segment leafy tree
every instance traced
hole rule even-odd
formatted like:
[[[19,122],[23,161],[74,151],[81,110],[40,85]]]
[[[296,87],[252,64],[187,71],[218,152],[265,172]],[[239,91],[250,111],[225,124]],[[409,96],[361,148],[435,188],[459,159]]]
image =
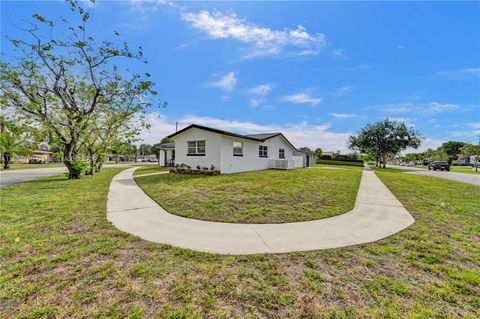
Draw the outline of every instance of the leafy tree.
[[[115,63],[118,59],[137,60],[144,63],[142,48],[131,50],[126,42],[119,42],[119,32],[114,33],[115,40],[98,42],[87,31],[87,26],[90,16],[76,1],[72,0],[70,4],[75,17],[70,21],[64,18],[57,22],[45,18],[38,14],[33,15],[34,21],[28,29],[23,30],[26,36],[21,39],[9,39],[11,44],[16,48],[18,55],[16,60],[0,63],[0,77],[2,104],[7,105],[16,113],[23,114],[51,133],[61,143],[63,154],[63,161],[69,172],[69,179],[80,178],[80,171],[75,163],[83,146],[86,142],[93,122],[115,110],[126,110],[139,114],[152,105],[150,98],[157,94],[147,72],[143,75],[133,74],[127,69],[122,69]]]
[[[452,161],[457,159],[459,154],[461,153],[461,148],[467,143],[456,141],[450,141],[443,143],[440,148],[448,155],[448,161],[451,166],[452,162]]]
[[[480,165],[480,145],[466,144],[461,148],[461,152],[460,154],[465,157],[469,156],[473,159],[473,163],[472,163],[474,167],[476,172],[478,172],[478,168]]]
[[[24,145],[23,141],[22,141],[12,134],[7,132],[3,133],[0,133],[0,151],[2,152],[3,160],[3,165],[4,169],[9,169],[11,161],[14,156],[23,155],[27,155],[29,152],[28,148]]]
[[[347,144],[349,148],[368,154],[375,157],[377,167],[380,161],[385,169],[386,167],[387,157],[395,155],[409,147],[415,148],[419,147],[422,139],[420,134],[411,128],[407,127],[405,123],[386,119],[384,120],[373,124],[369,124],[362,128],[356,136],[350,136]]]
[[[148,144],[141,144],[139,147],[140,156],[141,155],[148,155],[152,154],[152,146]]]
[[[322,152],[323,152],[321,148],[319,147],[317,148],[316,148],[314,152],[315,152],[315,154],[316,158],[320,158],[322,156]]]
[[[135,119],[135,112],[128,110],[114,110],[112,109],[109,115],[102,117],[91,123],[91,130],[84,145],[84,151],[86,154],[89,161],[89,167],[86,171],[86,175],[91,175],[95,172],[100,172],[101,169],[106,157],[109,146],[116,144],[129,144],[132,142],[137,140],[136,136],[139,134],[141,128],[148,128],[148,126],[143,119]]]
[[[158,162],[160,165],[160,156],[161,144],[163,144],[163,142],[159,143],[157,143],[153,145],[152,146],[152,151],[155,155]],[[162,141],[164,140],[163,138]]]
[[[304,147],[299,148],[299,150],[308,151],[306,152],[311,152],[312,150],[308,147],[304,146]]]
[[[171,138],[165,137],[160,141],[161,144],[168,143],[172,142],[173,140]]]
[[[431,149],[427,149],[424,153],[424,160],[425,158],[428,162],[435,161],[448,161],[448,154],[440,147],[435,150]]]

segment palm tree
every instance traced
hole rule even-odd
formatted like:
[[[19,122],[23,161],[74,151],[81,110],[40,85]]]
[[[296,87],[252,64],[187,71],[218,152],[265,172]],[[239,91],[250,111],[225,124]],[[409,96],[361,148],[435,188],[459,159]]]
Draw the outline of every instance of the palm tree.
[[[22,143],[19,139],[12,135],[7,133],[0,133],[0,151],[2,152],[3,156],[4,169],[9,169],[11,161],[13,156],[26,154],[28,152],[26,147]]]

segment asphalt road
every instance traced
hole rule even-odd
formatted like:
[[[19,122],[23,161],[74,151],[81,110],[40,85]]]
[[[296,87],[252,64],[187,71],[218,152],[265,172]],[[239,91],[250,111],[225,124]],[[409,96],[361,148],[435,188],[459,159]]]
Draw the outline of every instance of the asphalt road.
[[[480,175],[464,173],[444,171],[436,171],[413,167],[400,166],[392,165],[390,167],[407,171],[410,174],[423,175],[446,179],[458,182],[461,182],[475,185],[480,186]]]
[[[7,185],[29,181],[45,177],[58,175],[63,173],[68,170],[64,167],[49,167],[45,168],[24,169],[8,171],[0,171],[0,187],[3,187]],[[107,168],[127,167],[134,166],[131,164],[107,164],[102,167]],[[156,165],[156,163],[149,164],[145,163],[142,165]]]

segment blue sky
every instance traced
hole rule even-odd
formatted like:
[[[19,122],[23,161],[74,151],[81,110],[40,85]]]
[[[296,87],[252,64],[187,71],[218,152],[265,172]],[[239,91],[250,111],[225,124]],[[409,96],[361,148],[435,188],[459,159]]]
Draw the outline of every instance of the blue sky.
[[[151,109],[149,117],[153,128],[141,135],[149,144],[174,131],[177,120],[180,127],[195,123],[242,133],[281,131],[297,146],[321,147],[325,150],[345,150],[345,139],[367,123],[387,117],[405,121],[420,131],[426,138],[422,148],[435,147],[447,140],[478,142],[480,131],[480,2],[455,3],[399,2],[353,2],[206,2],[202,3],[149,1],[100,1],[89,8],[91,15],[90,32],[98,38],[108,38],[116,29],[131,46],[141,45],[149,62],[148,68],[162,97],[169,102],[167,109]],[[62,2],[9,2],[1,1],[2,50],[8,53],[10,49],[3,37],[18,35],[11,22],[26,19],[36,12],[51,17],[68,14],[68,6]]]

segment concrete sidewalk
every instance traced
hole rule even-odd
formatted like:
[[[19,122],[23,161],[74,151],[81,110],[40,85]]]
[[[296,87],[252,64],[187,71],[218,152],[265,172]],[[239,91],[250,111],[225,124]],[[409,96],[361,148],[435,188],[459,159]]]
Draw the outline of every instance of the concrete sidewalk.
[[[168,213],[140,189],[132,177],[135,167],[120,173],[114,177],[109,190],[107,208],[107,219],[117,228],[146,240],[204,252],[230,254],[283,253],[341,247],[372,242],[395,234],[413,223],[414,219],[404,207],[371,170],[364,170],[354,209],[342,215],[313,221],[278,224],[242,224],[211,222],[185,218]]]

